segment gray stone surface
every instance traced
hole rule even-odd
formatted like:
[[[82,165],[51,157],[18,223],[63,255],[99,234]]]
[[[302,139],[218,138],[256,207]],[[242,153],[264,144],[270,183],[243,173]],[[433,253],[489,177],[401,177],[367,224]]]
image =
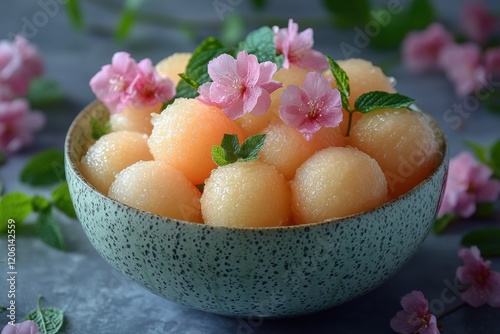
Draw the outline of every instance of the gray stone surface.
[[[62,332],[78,334],[89,333],[189,333],[390,333],[389,320],[400,308],[399,301],[401,296],[413,290],[422,290],[438,314],[442,306],[453,307],[459,301],[450,288],[460,261],[456,254],[461,236],[467,231],[477,228],[499,226],[500,219],[498,215],[486,221],[470,221],[458,223],[443,236],[429,236],[411,261],[397,274],[374,291],[358,299],[332,309],[308,316],[279,320],[235,319],[212,315],[175,304],[154,295],[114,271],[94,250],[84,235],[78,222],[58,216],[70,249],[65,254],[49,248],[33,237],[24,236],[17,238],[17,272],[16,301],[18,317],[22,317],[35,306],[38,293],[44,296],[43,306],[59,306],[64,310],[66,323]],[[90,2],[83,1],[85,16],[91,28],[81,33],[71,29],[61,4],[54,7],[54,13],[29,39],[38,46],[46,65],[45,77],[61,82],[65,95],[64,105],[46,109],[48,124],[31,148],[12,158],[0,170],[0,177],[6,184],[7,191],[19,190],[34,193],[47,193],[47,189],[30,189],[16,181],[19,171],[32,154],[52,147],[62,148],[65,133],[71,121],[82,108],[93,99],[87,82],[103,64],[109,63],[113,53],[119,50],[128,50],[137,60],[148,56],[155,62],[176,51],[191,51],[202,37],[219,33],[217,29],[209,27],[200,31],[195,41],[188,40],[171,28],[140,25],[125,44],[119,44],[110,39],[109,32],[116,18]],[[398,90],[417,99],[419,105],[435,117],[447,134],[452,155],[462,150],[464,139],[488,144],[499,137],[500,116],[491,114],[481,107],[476,107],[458,130],[443,118],[447,110],[468,101],[454,97],[451,85],[443,76],[436,74],[419,75],[409,73],[397,64],[387,71],[398,79]],[[441,320],[445,334],[500,333],[500,310],[486,307],[476,309],[465,307]],[[145,9],[165,12],[182,19],[219,22],[211,1],[186,0],[179,3],[150,0]],[[0,39],[22,30],[26,20],[33,22],[33,17],[43,10],[39,2],[18,1],[0,4]],[[354,43],[355,30],[338,31],[322,28],[315,30],[316,48],[336,58],[343,58],[339,45],[343,42]],[[282,18],[321,16],[321,7],[315,2],[304,11],[304,2],[291,1],[283,8],[282,2],[272,1],[269,10],[260,16],[263,20],[274,15]],[[442,16],[449,20],[456,18],[460,1],[436,1]],[[398,52],[375,51],[365,48],[357,56],[379,62],[394,57]],[[0,306],[6,302],[6,267],[0,263]],[[248,1],[233,1],[235,11],[251,14]],[[0,259],[5,260],[6,241],[4,237],[0,241]],[[493,268],[500,271],[500,259],[495,259]],[[6,323],[5,313],[0,313],[0,326]],[[498,3],[492,0],[490,4],[498,9]]]

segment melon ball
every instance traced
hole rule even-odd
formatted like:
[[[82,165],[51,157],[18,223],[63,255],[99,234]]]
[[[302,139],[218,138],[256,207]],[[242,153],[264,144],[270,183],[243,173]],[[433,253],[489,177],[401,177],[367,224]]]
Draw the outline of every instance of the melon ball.
[[[238,227],[264,227],[285,225],[289,219],[291,210],[289,186],[283,176],[275,168],[260,161],[247,162],[239,161],[213,170],[210,176],[206,181],[201,200],[202,215],[206,224],[215,226]]]
[[[141,160],[152,160],[153,158],[149,150],[147,143],[147,135],[138,132],[126,131],[112,132],[101,137],[93,144],[82,158],[80,164],[79,169],[83,176],[98,190],[103,194],[107,194],[110,186],[115,179],[115,175],[125,168]]]
[[[352,147],[330,147],[316,153],[303,164],[297,171],[295,177],[291,182],[293,218],[298,224],[319,222],[334,218],[339,218],[373,209],[387,201],[387,184],[383,173],[377,162],[368,155]]]
[[[260,159],[267,164],[275,166],[278,171],[284,175],[287,180],[291,180],[294,176],[297,168],[312,155],[316,152],[333,145],[338,146],[343,146],[344,142],[344,138],[340,133],[339,128],[321,128],[308,142],[298,130],[283,123],[271,125],[264,130],[266,137],[264,145],[259,153]]]
[[[159,215],[181,220],[202,223],[201,209],[199,200],[201,195],[199,190],[190,182],[186,178],[182,172],[167,164],[155,161],[140,161],[128,167],[117,174],[115,180],[110,187],[108,196],[127,205]]]
[[[171,79],[176,86],[181,79],[179,75],[181,73],[185,73],[187,65],[192,55],[191,53],[174,53],[174,54],[160,61],[156,66],[157,71],[162,77]]]
[[[151,133],[153,126],[151,122],[151,113],[160,113],[163,104],[158,104],[153,106],[144,108],[136,108],[131,106],[124,108],[121,112],[112,114],[110,116],[111,131],[120,131],[124,130],[129,131],[134,131],[144,133],[149,135]]]
[[[205,104],[195,99],[178,98],[161,113],[153,117],[153,130],[148,141],[148,145],[155,160],[167,163],[183,172],[188,179],[195,185],[202,184],[216,166],[211,157],[212,146],[221,144],[224,134],[236,134],[241,142],[245,139],[242,130],[217,107]]]
[[[404,109],[384,109],[368,113],[360,120],[352,130],[349,140],[350,145],[354,146],[373,157],[380,165],[386,176],[389,189],[389,195],[393,198],[405,193],[425,179],[437,166],[441,159],[438,143],[432,129],[422,113]]]

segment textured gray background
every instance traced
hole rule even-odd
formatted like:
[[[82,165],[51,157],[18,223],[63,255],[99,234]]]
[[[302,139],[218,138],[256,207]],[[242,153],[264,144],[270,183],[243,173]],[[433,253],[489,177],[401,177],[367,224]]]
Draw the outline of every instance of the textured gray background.
[[[78,222],[59,216],[69,248],[67,253],[58,252],[44,245],[38,239],[26,236],[17,239],[17,315],[21,317],[34,308],[38,293],[44,296],[43,306],[60,306],[65,312],[64,333],[141,333],[145,334],[168,333],[390,333],[389,320],[400,309],[399,302],[401,296],[413,290],[422,290],[428,299],[438,305],[443,296],[451,297],[448,286],[454,280],[456,267],[461,264],[456,254],[461,236],[467,231],[477,228],[499,226],[500,219],[498,215],[487,221],[470,221],[458,223],[443,236],[437,237],[430,235],[412,260],[396,275],[374,291],[356,300],[335,308],[309,316],[280,320],[234,319],[209,314],[177,305],[154,295],[124,278],[101,259],[85,237]],[[93,99],[88,82],[103,64],[109,63],[114,52],[127,49],[137,60],[148,56],[155,62],[176,51],[191,51],[202,37],[219,32],[216,28],[202,29],[195,41],[189,41],[173,29],[139,25],[125,44],[118,44],[111,39],[108,33],[117,17],[84,0],[84,16],[92,29],[79,33],[69,27],[67,17],[61,6],[30,39],[40,50],[46,66],[45,77],[57,80],[64,88],[65,100],[63,105],[46,110],[48,123],[31,148],[12,158],[0,170],[0,178],[6,183],[7,191],[17,190],[42,193],[47,191],[28,189],[17,181],[19,171],[31,155],[51,147],[62,149],[65,133],[71,121],[80,110]],[[449,82],[439,74],[410,74],[402,67],[397,65],[390,68],[388,73],[396,77],[398,90],[417,99],[419,105],[435,117],[447,134],[452,155],[462,150],[464,139],[488,144],[499,138],[500,116],[494,115],[478,106],[456,131],[443,117],[447,110],[466,101],[456,97]],[[500,333],[500,310],[483,307],[476,309],[466,307],[441,320],[445,333]],[[211,1],[185,0],[181,2],[150,0],[144,9],[164,12],[181,19],[220,22]],[[25,20],[31,21],[42,8],[37,1],[12,1],[0,0],[0,40],[22,30]],[[289,1],[285,7],[281,1],[271,0],[271,5],[261,17],[317,17],[323,15],[318,0],[307,5],[301,1]],[[316,48],[336,58],[344,58],[339,47],[341,42],[353,44],[355,32],[351,29],[339,31],[325,28],[315,30]],[[460,1],[435,1],[441,16],[450,21],[457,19]],[[363,49],[357,56],[381,63],[398,55],[396,51],[386,52]],[[6,304],[6,264],[0,264],[0,305]],[[255,16],[247,1],[233,1],[235,11]],[[0,258],[4,260],[6,251],[5,239],[0,239]],[[0,326],[6,323],[5,313],[0,313]],[[499,3],[491,0],[489,4],[498,11]],[[493,267],[500,271],[500,259],[496,259]],[[457,303],[453,303],[447,304],[447,309]]]

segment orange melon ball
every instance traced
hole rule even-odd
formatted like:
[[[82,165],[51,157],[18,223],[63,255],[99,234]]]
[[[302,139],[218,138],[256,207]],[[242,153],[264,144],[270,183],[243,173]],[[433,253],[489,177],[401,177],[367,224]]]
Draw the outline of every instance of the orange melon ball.
[[[239,118],[234,121],[238,124],[244,132],[246,137],[249,137],[262,132],[263,130],[271,124],[281,122],[277,113],[278,112],[272,112],[269,110],[265,114],[259,115],[253,115],[248,113]],[[270,95],[273,96],[274,92]]]
[[[224,134],[236,134],[241,142],[245,139],[242,130],[217,107],[204,104],[196,99],[178,98],[161,113],[153,117],[153,130],[148,141],[148,145],[155,160],[167,163],[183,172],[188,179],[195,185],[204,183],[205,179],[209,177],[210,173],[216,166],[211,157],[211,153],[213,145],[220,145]]]
[[[201,201],[202,214],[206,225],[233,227],[259,227],[280,226],[286,224],[290,216],[291,209],[290,204],[290,192],[289,187],[285,179],[275,168],[260,161],[247,162],[239,161],[213,170],[210,176],[206,181]]]
[[[376,161],[366,154],[352,147],[330,147],[318,152],[311,157],[298,169],[295,177],[291,182],[293,219],[297,224],[320,222],[328,219],[339,218],[366,211],[384,203],[387,199],[387,184],[383,173]]]
[[[350,145],[354,146],[373,157],[380,165],[386,176],[389,188],[389,195],[393,198],[405,193],[422,181],[436,168],[441,158],[438,144],[433,131],[428,122],[421,113],[405,109],[385,109],[365,114],[352,130],[349,140]]]
[[[124,130],[129,131],[134,131],[144,133],[149,135],[151,132],[153,127],[151,121],[152,116],[150,115],[153,113],[160,113],[163,104],[158,104],[151,107],[143,108],[139,109],[131,106],[124,109],[118,113],[111,114],[110,117],[111,131],[120,131]]]
[[[287,180],[291,180],[294,176],[297,168],[312,155],[316,152],[332,145],[343,146],[344,142],[344,138],[340,133],[338,128],[323,128],[315,134],[310,141],[306,140],[302,134],[297,130],[283,123],[279,124],[274,124],[265,129],[266,137],[264,145],[259,153],[260,159],[267,164],[275,166],[278,171],[284,175]]]
[[[128,131],[117,131],[105,135],[100,138],[93,144],[82,158],[80,164],[79,169],[83,176],[98,190],[103,194],[107,194],[110,186],[115,179],[115,175],[125,168],[141,160],[152,160],[153,158],[147,145],[147,135],[136,132]]]
[[[174,54],[160,61],[156,66],[157,71],[162,77],[171,79],[176,86],[181,79],[179,76],[180,73],[185,73],[187,65],[192,55],[191,53],[174,53]]]
[[[186,178],[183,173],[173,167],[163,163],[155,161],[140,161],[126,168],[116,175],[115,180],[110,187],[108,196],[113,199],[136,208],[141,209],[159,215],[181,220],[202,223],[201,209],[199,200],[201,195],[200,191],[190,182]]]

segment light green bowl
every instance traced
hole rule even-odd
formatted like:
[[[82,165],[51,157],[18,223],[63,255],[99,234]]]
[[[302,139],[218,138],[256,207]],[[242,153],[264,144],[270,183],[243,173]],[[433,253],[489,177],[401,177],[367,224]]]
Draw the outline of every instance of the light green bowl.
[[[306,314],[339,305],[373,290],[397,271],[415,252],[429,231],[435,218],[447,170],[448,155],[443,135],[436,126],[444,159],[436,170],[424,181],[408,193],[395,200],[370,211],[342,219],[306,225],[270,228],[224,228],[186,222],[159,216],[124,205],[101,194],[83,178],[77,168],[78,162],[92,143],[90,118],[108,119],[107,109],[95,101],[81,112],[70,127],[65,143],[66,173],[70,191],[78,217],[89,240],[102,257],[123,274],[154,293],[172,301],[205,311],[230,316],[282,317]]]

